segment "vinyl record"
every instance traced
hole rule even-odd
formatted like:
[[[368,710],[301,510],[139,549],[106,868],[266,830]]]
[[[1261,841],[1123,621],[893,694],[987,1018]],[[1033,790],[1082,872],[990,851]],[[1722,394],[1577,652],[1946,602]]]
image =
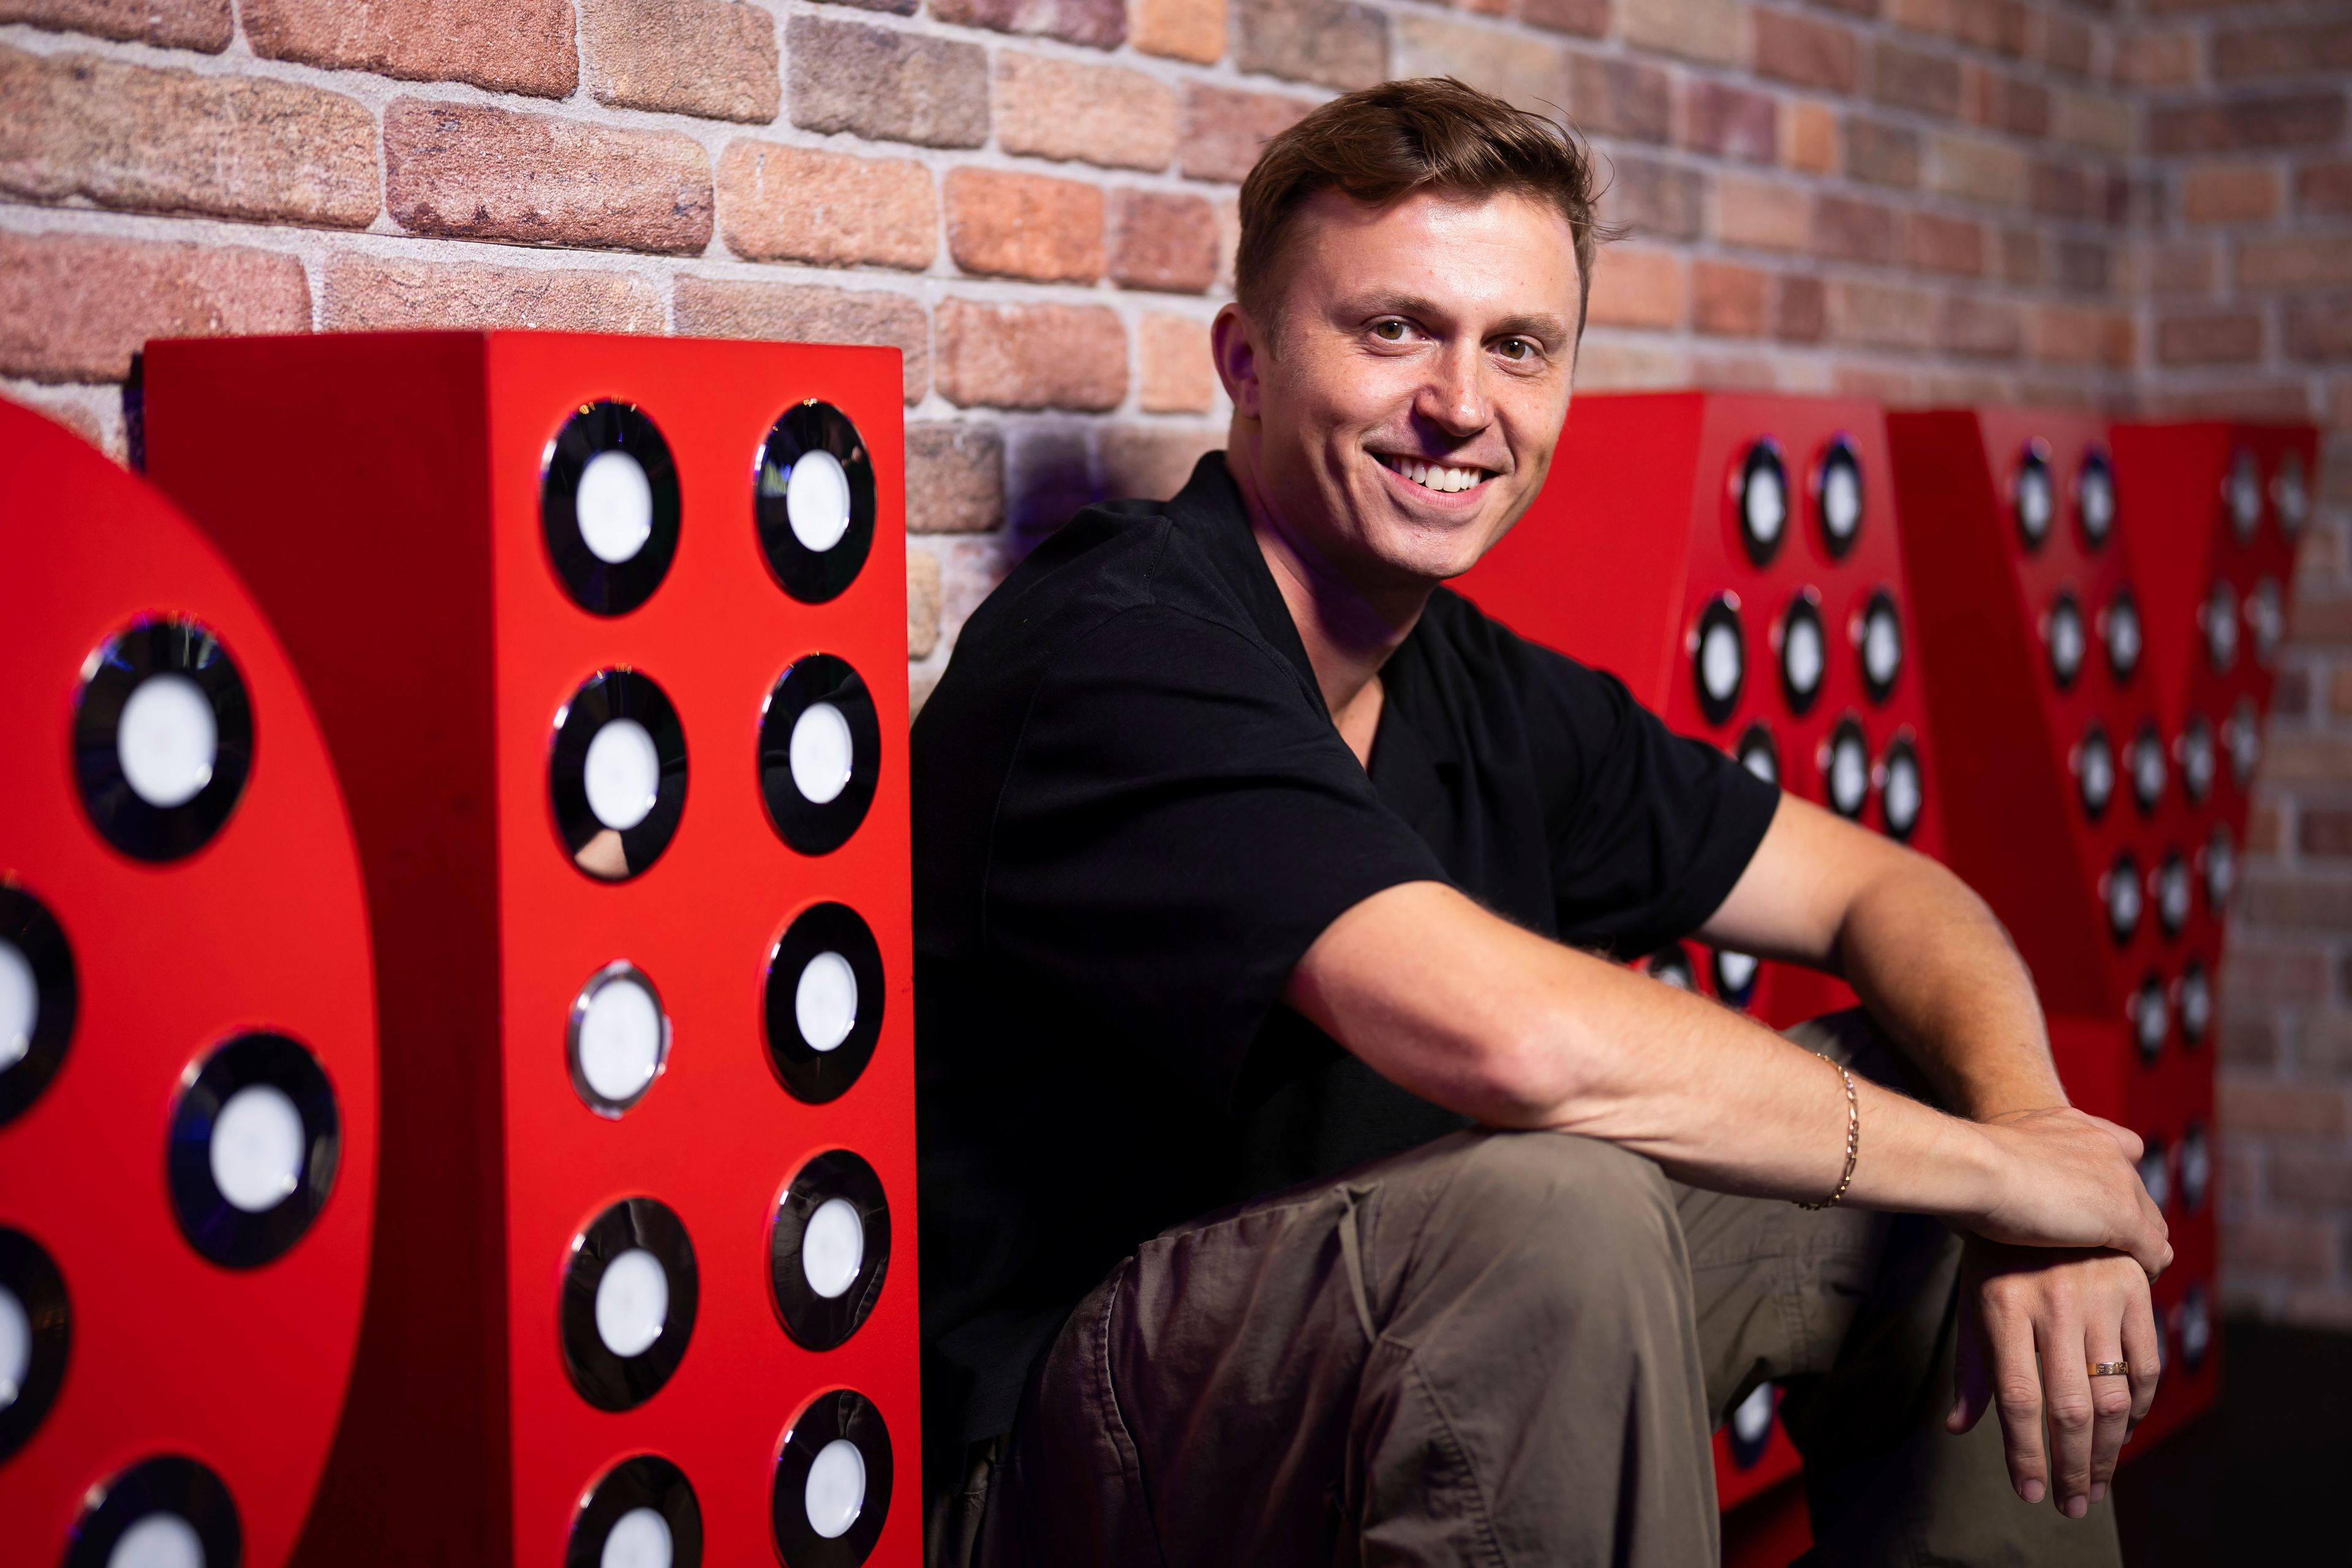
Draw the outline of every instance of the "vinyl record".
[[[2153,1066],[2158,1059],[2170,1027],[2169,1010],[2166,991],[2160,977],[2150,973],[2126,1004],[2138,1052],[2144,1062]]]
[[[827,854],[852,837],[871,805],[880,772],[881,734],[874,701],[863,679],[844,658],[815,652],[802,657],[783,671],[768,696],[761,714],[758,752],[761,793],[772,825],[789,846],[805,855]]]
[[[2101,630],[2110,672],[2118,683],[2128,682],[2136,672],[2144,648],[2143,629],[2136,600],[2128,587],[2118,585],[2101,616]]]
[[[2047,443],[2038,438],[2029,441],[2019,455],[2018,466],[2011,482],[2011,510],[2021,542],[2029,554],[2039,551],[2047,541],[2054,518],[2056,499]]]
[[[1894,738],[1875,770],[1878,779],[1882,822],[1886,834],[1899,842],[1907,843],[1916,832],[1924,810],[1925,773],[1907,731]]]
[[[2251,544],[2259,528],[2263,510],[2264,500],[2258,458],[2251,449],[2242,445],[2233,450],[2229,470],[2223,481],[2222,504],[2234,538],[2241,546]]]
[[[671,1024],[654,983],[644,972],[626,961],[614,961],[592,975],[575,997],[566,1025],[566,1060],[573,1089],[585,1106],[601,1116],[615,1120],[640,1102],[667,1067],[672,1034]]]
[[[658,859],[675,837],[681,820],[688,783],[687,746],[678,717],[663,689],[648,677],[629,668],[601,669],[583,683],[556,714],[550,750],[549,780],[553,816],[566,852],[580,870],[603,881],[625,880],[640,875]]]
[[[2105,446],[2094,442],[2085,447],[2074,486],[2075,520],[2084,549],[2095,552],[2104,547],[2113,530],[2116,520],[2116,496],[2111,458]]]
[[[878,945],[863,918],[844,903],[815,904],[794,918],[770,953],[763,987],[763,1036],[772,1068],[789,1092],[804,1103],[825,1104],[845,1093],[864,1072],[878,1039],[884,1012],[885,977]]]
[[[19,1450],[36,1431],[55,1402],[65,1374],[71,1349],[72,1314],[64,1279],[46,1250],[25,1233],[0,1226],[0,1464]]]
[[[2107,873],[2102,879],[2101,897],[2107,909],[2111,935],[2118,945],[2126,944],[2137,930],[2142,912],[2143,900],[2139,870],[2136,858],[2126,850],[2118,853]]]
[[[698,1302],[698,1273],[692,1246],[676,1213],[652,1198],[634,1197],[616,1203],[597,1215],[572,1240],[561,1289],[558,1326],[566,1371],[581,1396],[601,1410],[622,1411],[642,1405],[663,1387],[683,1360],[694,1328]]]
[[[2072,754],[2072,763],[2077,784],[2078,798],[2086,817],[2095,822],[2102,817],[2113,797],[2116,779],[2115,753],[2104,724],[2095,717],[2086,721],[2083,737]]]
[[[1816,590],[1804,586],[1791,598],[1776,630],[1780,657],[1780,684],[1783,699],[1792,714],[1801,716],[1809,710],[1821,691],[1828,662],[1827,638]]]
[[[2192,1120],[2184,1130],[2179,1152],[2181,1203],[2189,1213],[2200,1212],[2205,1205],[2210,1188],[2211,1168],[2211,1147],[2204,1124]]]
[[[2061,691],[2070,689],[2080,673],[2086,649],[2086,634],[2080,605],[2071,589],[2061,588],[2053,601],[2042,625],[2051,677]]]
[[[1778,441],[1765,436],[1748,448],[1736,486],[1735,501],[1739,538],[1751,563],[1760,567],[1769,563],[1777,553],[1788,531],[1789,500],[1787,472]]]
[[[2240,644],[2240,610],[2235,590],[2228,580],[2218,577],[2211,584],[2199,614],[2205,640],[2208,661],[2214,674],[2227,674],[2234,666]]]
[[[564,1568],[700,1568],[703,1545],[702,1521],[697,1496],[683,1472],[667,1458],[643,1453],[612,1466],[588,1489],[573,1518],[565,1549]]]
[[[2214,1000],[2210,978],[2202,960],[2193,956],[2187,962],[2178,984],[2178,1005],[2180,1033],[2185,1046],[2193,1050],[2201,1045],[2211,1025]]]
[[[1645,973],[1663,983],[1685,991],[1696,992],[1696,973],[1686,949],[1679,942],[1651,954],[1642,964]]]
[[[2144,1152],[2137,1163],[2138,1174],[2152,1202],[2160,1211],[2168,1208],[2172,1202],[2172,1186],[2168,1154],[2164,1140],[2151,1133],[2144,1138]]]
[[[763,555],[775,580],[795,600],[815,605],[835,599],[856,580],[871,550],[877,520],[876,483],[871,458],[853,422],[832,405],[809,399],[787,410],[770,429],[757,459],[754,499],[758,534]]]
[[[243,1532],[236,1503],[220,1478],[203,1463],[181,1456],[161,1456],[138,1462],[91,1489],[68,1536],[63,1568],[121,1568],[121,1564],[198,1564],[236,1568],[242,1563]]]
[[[1734,750],[1735,758],[1751,775],[1777,786],[1780,781],[1780,768],[1778,749],[1769,727],[1760,721],[1750,723],[1743,732]]]
[[[284,1254],[304,1237],[328,1201],[339,1165],[341,1143],[340,1114],[332,1088],[312,1052],[286,1035],[257,1031],[231,1038],[189,1069],[173,1109],[167,1147],[167,1176],[174,1216],[185,1238],[203,1256],[227,1268],[256,1268]]]
[[[37,897],[15,880],[0,879],[0,1128],[32,1106],[55,1077],[71,1042],[79,1007],[78,977],[71,949],[61,927]]]
[[[1902,619],[1893,593],[1883,587],[1874,591],[1853,628],[1864,686],[1872,703],[1884,703],[1892,695],[1904,667],[1905,645]]]
[[[2173,1340],[2184,1372],[2193,1374],[2201,1368],[2212,1346],[2212,1326],[2209,1291],[2202,1282],[2190,1284],[2170,1315]]]
[[[2309,515],[2310,495],[2305,467],[2300,451],[2289,450],[2282,455],[2271,486],[2273,506],[2283,532],[2291,540],[2298,536]]]
[[[542,534],[554,572],[573,601],[594,615],[622,616],[646,602],[663,582],[678,547],[682,510],[678,473],[668,447],[653,422],[633,404],[606,400],[581,405],[567,419],[543,453],[541,500]]]
[[[2235,860],[2234,845],[2226,824],[2215,824],[2200,856],[2209,913],[2217,920],[2224,918],[2235,879]]]
[[[866,1161],[848,1150],[835,1150],[814,1157],[794,1174],[776,1205],[770,1226],[770,1284],[778,1314],[793,1341],[812,1352],[831,1350],[846,1342],[868,1318],[883,1289],[889,1259],[891,1231],[889,1210],[879,1178]]]
[[[794,1420],[785,1434],[775,1464],[771,1503],[772,1536],[786,1568],[856,1568],[867,1559],[880,1537],[891,1500],[894,1467],[889,1436],[878,1410],[863,1395],[850,1389],[835,1389],[818,1395]]]
[[[1849,820],[1859,820],[1868,802],[1871,769],[1869,754],[1862,726],[1854,716],[1849,714],[1841,719],[1822,749],[1819,763],[1822,772],[1825,796],[1832,810]]]
[[[2201,713],[2191,713],[2176,742],[2176,757],[2180,768],[2184,790],[2190,805],[2202,805],[2210,795],[2218,766],[2214,731],[2210,721]]]
[[[1719,595],[1704,606],[1689,638],[1696,693],[1701,712],[1708,722],[1720,724],[1727,720],[1736,706],[1744,683],[1746,653],[1737,600],[1728,595]]]
[[[2192,903],[2193,883],[2186,857],[2177,848],[2167,848],[2153,876],[2153,899],[2161,932],[2168,940],[2178,938],[2187,924]]]
[[[1746,952],[1718,948],[1713,951],[1710,960],[1710,975],[1717,996],[1730,1006],[1744,1009],[1753,1001],[1759,970],[1759,959]]]
[[[149,861],[176,860],[198,850],[217,834],[237,805],[252,764],[256,731],[248,694],[233,660],[209,630],[192,619],[155,616],[137,621],[90,653],[82,668],[73,722],[74,764],[82,805],[100,834],[123,853]]]
[[[1832,561],[1843,559],[1858,539],[1864,520],[1865,492],[1860,461],[1852,441],[1843,433],[1833,437],[1823,451],[1814,476],[1815,519],[1824,551]]]
[[[2136,731],[2127,756],[2134,799],[2142,816],[2152,815],[2161,804],[2168,779],[2168,763],[2161,736],[2153,720],[2143,720]]]
[[[1734,1463],[1741,1470],[1753,1468],[1762,1458],[1769,1442],[1775,1413],[1775,1388],[1770,1383],[1757,1385],[1732,1411],[1724,1425]]]

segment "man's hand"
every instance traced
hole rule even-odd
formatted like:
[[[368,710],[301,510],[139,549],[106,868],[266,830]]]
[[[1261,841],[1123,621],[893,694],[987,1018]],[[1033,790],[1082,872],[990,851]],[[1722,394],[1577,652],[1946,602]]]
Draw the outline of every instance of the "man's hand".
[[[2079,1518],[2104,1497],[2129,1429],[2147,1415],[2158,1385],[2161,1352],[2146,1272],[2130,1256],[2002,1246],[1972,1238],[1963,1263],[1956,1403],[1946,1424],[1954,1434],[1969,1431],[1990,1407],[1998,1412],[2013,1486],[2029,1503],[2047,1498],[2067,1517]],[[2088,1375],[2090,1363],[2128,1361],[2129,1377]]]
[[[2142,1140],[2129,1130],[2072,1108],[2059,1106],[1992,1117],[1978,1125],[1996,1147],[1999,1168],[2007,1178],[1995,1185],[1993,1206],[1961,1222],[1990,1241],[2024,1247],[2084,1248],[2127,1254],[2150,1279],[2168,1266],[2173,1256],[2166,1223],[2140,1180],[2135,1164],[2145,1150]]]

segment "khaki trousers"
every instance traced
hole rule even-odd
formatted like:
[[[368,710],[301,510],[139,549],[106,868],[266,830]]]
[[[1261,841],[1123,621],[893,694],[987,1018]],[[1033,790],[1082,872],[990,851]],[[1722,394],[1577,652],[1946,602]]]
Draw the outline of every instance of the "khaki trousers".
[[[1010,1437],[974,1447],[967,1479],[934,1505],[929,1549],[933,1568],[1066,1568],[1264,1564],[1699,1565],[1720,1559],[1709,1432],[1762,1380],[1784,1385],[1783,1416],[1804,1458],[1818,1564],[2116,1564],[2120,1558],[2109,1504],[2075,1521],[2014,1495],[1991,1415],[1964,1438],[1948,1436],[1959,1243],[1939,1221],[1717,1194],[1670,1182],[1654,1163],[1610,1144],[1565,1134],[1472,1131],[1180,1227],[1147,1243],[1080,1304],[1034,1372]],[[1801,1026],[1790,1037],[1896,1087],[1916,1087],[1857,1012]]]

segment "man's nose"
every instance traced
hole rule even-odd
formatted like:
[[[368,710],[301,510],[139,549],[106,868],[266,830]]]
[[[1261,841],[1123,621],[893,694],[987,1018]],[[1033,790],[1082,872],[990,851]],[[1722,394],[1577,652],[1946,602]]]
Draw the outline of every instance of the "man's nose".
[[[1450,434],[1465,437],[1486,427],[1492,419],[1491,401],[1485,384],[1486,367],[1480,344],[1455,342],[1432,362],[1430,375],[1416,398],[1415,414]]]

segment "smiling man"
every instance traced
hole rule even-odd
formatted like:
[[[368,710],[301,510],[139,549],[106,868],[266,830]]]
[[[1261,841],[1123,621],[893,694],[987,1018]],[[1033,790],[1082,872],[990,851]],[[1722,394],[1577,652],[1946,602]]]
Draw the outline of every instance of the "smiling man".
[[[2115,1563],[2105,1491],[2120,1444],[2154,1394],[2158,1350],[2147,1281],[2171,1256],[2128,1133],[2067,1108],[2025,971],[1979,900],[1934,863],[1765,786],[1708,746],[1673,736],[1613,679],[1524,641],[1444,588],[1517,521],[1542,486],[1566,416],[1595,242],[1590,166],[1561,128],[1449,80],[1411,80],[1339,98],[1271,142],[1244,188],[1236,295],[1213,334],[1232,429],[1173,501],[1091,508],[1034,553],[972,617],[913,735],[929,1543],[935,1564],[1712,1563],[1717,1556],[1709,1430],[1768,1378],[1805,1458],[1821,1563]],[[1783,1037],[1610,961],[1689,935],[1843,973],[1867,1007]]]

